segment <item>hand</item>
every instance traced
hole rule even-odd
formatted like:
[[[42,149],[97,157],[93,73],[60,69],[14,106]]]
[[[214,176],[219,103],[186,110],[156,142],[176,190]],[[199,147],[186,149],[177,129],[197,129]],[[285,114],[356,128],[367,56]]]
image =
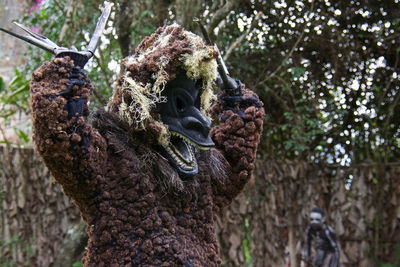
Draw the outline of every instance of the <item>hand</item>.
[[[258,108],[261,108],[262,107],[261,103],[257,97],[253,96],[224,96],[220,98],[224,101],[227,107],[234,107],[236,103],[239,104],[240,107],[245,108],[252,106],[254,106]]]
[[[312,264],[310,256],[306,255],[302,257],[302,259],[306,264],[306,266],[312,266]]]
[[[79,67],[74,66],[74,67],[70,76],[68,77],[69,81],[67,84],[67,89],[63,91],[62,91],[58,94],[61,95],[65,97],[70,95],[72,91],[72,89],[75,85],[79,86],[83,86],[85,83],[86,75],[83,70]]]
[[[82,70],[90,58],[91,57],[91,53],[87,51],[81,51],[67,50],[63,50],[65,51],[61,51],[55,55],[57,56],[55,57],[64,57],[68,56],[74,61],[74,65],[75,67],[79,67]]]
[[[60,92],[59,95],[66,97],[70,96],[72,92],[73,87],[76,85],[80,87],[84,85],[86,83],[86,79],[87,77],[83,69],[85,65],[88,61],[90,58],[87,51],[80,52],[76,51],[69,50],[65,50],[58,53],[57,52],[56,58],[61,58],[68,57],[73,60],[74,64],[74,67],[72,68],[72,72],[68,78],[70,80],[68,81],[66,90]]]
[[[220,75],[218,74],[217,76],[216,83],[221,89],[222,90],[226,92],[229,96],[241,96],[242,94],[241,86],[242,86],[240,81],[234,79],[229,76],[227,76],[227,81],[225,84],[224,82]]]
[[[255,106],[259,108],[262,106],[260,102],[257,97],[248,95],[243,95],[242,90],[242,84],[240,80],[236,80],[227,75],[228,80],[227,83],[224,83],[219,73],[216,80],[216,83],[222,90],[226,92],[226,95],[220,98],[224,101],[227,107],[233,108],[238,103],[242,107],[246,108],[250,106]]]

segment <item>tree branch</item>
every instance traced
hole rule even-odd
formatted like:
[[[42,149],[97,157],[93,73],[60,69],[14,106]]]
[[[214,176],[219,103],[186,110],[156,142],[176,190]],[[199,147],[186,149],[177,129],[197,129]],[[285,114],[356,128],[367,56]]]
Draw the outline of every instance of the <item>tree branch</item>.
[[[389,127],[390,120],[394,114],[394,108],[397,106],[400,99],[400,95],[398,92],[395,96],[395,98],[394,102],[390,103],[389,104],[389,112],[385,112],[386,116],[381,131],[374,133],[372,130],[371,135],[370,140],[374,140],[376,137],[376,135],[381,134],[386,143],[388,135],[387,132],[388,125]],[[385,87],[381,96],[377,102],[377,106],[375,109],[377,113],[377,115],[374,119],[373,124],[377,125],[380,114],[382,114],[381,110],[384,104],[385,106],[386,104],[387,103],[383,103],[384,99],[388,92],[394,79],[393,77],[394,76],[390,77]],[[383,156],[383,162],[387,162],[387,155],[386,151],[391,148],[388,148],[390,147],[385,145],[384,150],[385,152]],[[397,52],[396,55],[395,63],[393,68],[395,71],[397,67],[399,62],[399,52]],[[380,155],[379,153],[378,156]]]
[[[110,76],[106,69],[104,69],[105,64],[104,61],[103,53],[102,53],[101,49],[98,49],[100,58],[96,57],[96,56],[94,57],[96,60],[101,72],[103,73],[105,79],[104,79],[107,84],[107,87],[110,89],[108,90],[112,90],[112,85],[110,82]],[[93,92],[94,96],[98,99],[100,103],[104,105],[107,103],[107,100],[102,93],[101,95],[98,90],[93,90]]]
[[[305,25],[301,33],[297,39],[295,43],[289,52],[282,61],[283,62],[288,60],[292,55],[300,42],[303,38],[307,27],[307,23],[305,23]],[[276,69],[263,80],[256,85],[258,86],[264,83],[270,79],[274,76],[281,70],[282,66],[282,64],[280,64]],[[313,0],[311,4],[310,13],[313,11],[314,7],[314,0]]]
[[[229,13],[236,7],[238,1],[230,1],[228,0],[225,4],[225,5],[218,9],[213,15],[211,20],[209,24],[208,23],[207,32],[214,37],[215,37],[213,33],[215,28],[216,28],[219,23],[226,18]],[[211,38],[214,39],[216,38]]]
[[[69,25],[71,21],[73,10],[74,9],[73,0],[68,0],[67,6],[66,18],[63,26],[60,32],[60,34],[58,38],[58,43],[60,43],[62,42],[69,27]]]
[[[131,37],[131,26],[136,14],[137,14],[137,9],[134,8],[135,2],[136,1],[124,0],[119,3],[119,4],[116,10],[116,16],[115,14],[116,22],[116,27],[118,38],[118,42],[120,46],[121,52],[123,58],[127,57],[130,53]]]
[[[202,9],[202,5],[201,1],[197,0],[176,0],[175,4],[176,16],[177,23],[181,25],[186,29],[192,31],[197,27],[197,26],[193,19],[201,13],[200,10]]]
[[[246,31],[233,43],[231,45],[227,51],[224,57],[224,61],[228,61],[227,60],[233,51],[233,49],[239,46],[240,44],[244,39],[256,25],[258,22],[261,16],[262,12],[260,11],[259,11]]]

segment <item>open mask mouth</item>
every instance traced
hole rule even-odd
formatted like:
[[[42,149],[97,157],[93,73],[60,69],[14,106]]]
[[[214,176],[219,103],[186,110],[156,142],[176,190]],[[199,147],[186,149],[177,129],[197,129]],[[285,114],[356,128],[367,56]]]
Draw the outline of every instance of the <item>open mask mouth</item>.
[[[188,138],[181,134],[177,132],[171,131],[170,134],[171,134],[170,141],[169,145],[164,147],[165,150],[170,158],[170,160],[181,173],[188,175],[195,175],[198,171],[198,166],[194,151],[196,147],[201,150],[207,150],[211,148],[208,146],[202,146],[192,141]]]

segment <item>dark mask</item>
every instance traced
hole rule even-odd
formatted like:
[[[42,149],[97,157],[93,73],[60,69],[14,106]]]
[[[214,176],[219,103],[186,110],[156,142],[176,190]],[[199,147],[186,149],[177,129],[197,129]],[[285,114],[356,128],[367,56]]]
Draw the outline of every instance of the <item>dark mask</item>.
[[[158,104],[157,110],[161,116],[163,123],[168,126],[171,137],[169,147],[163,147],[164,153],[171,165],[175,167],[182,176],[191,176],[197,174],[198,170],[197,161],[195,157],[195,148],[204,149],[208,149],[214,145],[209,135],[211,127],[211,123],[210,119],[200,112],[200,92],[199,85],[196,81],[189,79],[183,72],[172,81],[167,84],[162,94],[167,97],[167,102]]]

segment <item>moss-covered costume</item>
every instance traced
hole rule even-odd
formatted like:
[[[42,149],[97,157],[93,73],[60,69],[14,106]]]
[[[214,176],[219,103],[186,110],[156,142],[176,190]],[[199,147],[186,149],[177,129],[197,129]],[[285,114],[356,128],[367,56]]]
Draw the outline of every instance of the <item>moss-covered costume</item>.
[[[264,112],[262,107],[250,106],[226,108],[223,100],[217,100],[210,109],[210,104],[214,96],[212,92],[216,76],[215,49],[205,45],[199,37],[174,24],[160,28],[152,35],[144,39],[133,55],[124,60],[125,71],[119,79],[112,98],[106,108],[93,114],[93,121],[88,122],[89,111],[87,105],[93,86],[85,75],[79,75],[81,82],[66,93],[70,77],[74,67],[73,61],[67,57],[54,59],[43,64],[33,75],[31,84],[34,131],[34,141],[39,153],[57,181],[75,202],[88,226],[89,241],[84,262],[85,266],[218,266],[221,262],[214,227],[215,216],[219,209],[227,205],[241,191],[251,175],[262,128]],[[201,107],[204,113],[218,118],[219,124],[212,129],[211,135],[216,147],[206,151],[200,150],[196,152],[199,168],[198,174],[189,179],[183,179],[159,152],[159,147],[169,141],[168,128],[164,125],[155,109],[156,104],[164,100],[161,93],[167,83],[183,70],[189,78],[202,81]],[[254,93],[243,88],[243,98],[257,97]]]

